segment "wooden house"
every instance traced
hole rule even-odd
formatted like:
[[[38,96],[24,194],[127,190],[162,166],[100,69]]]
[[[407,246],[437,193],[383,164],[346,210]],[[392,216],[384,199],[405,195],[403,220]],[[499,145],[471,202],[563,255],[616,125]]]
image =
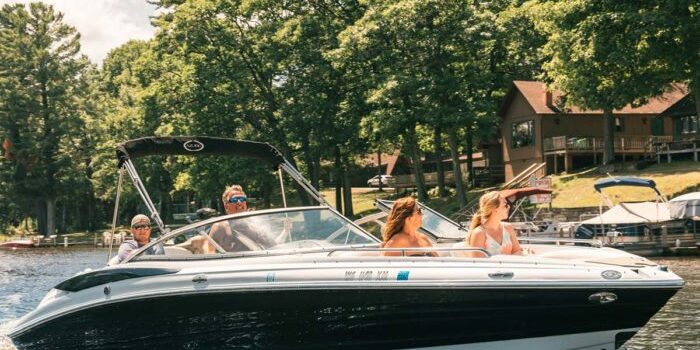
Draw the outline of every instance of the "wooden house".
[[[546,162],[547,166],[543,170],[548,174],[599,164],[602,160],[603,148],[603,110],[586,110],[566,104],[566,96],[559,91],[547,91],[545,83],[534,81],[514,81],[501,106],[499,114],[502,119],[499,140],[506,181],[512,178],[533,163]],[[698,139],[698,117],[686,87],[680,84],[673,84],[666,93],[651,99],[645,104],[637,107],[627,106],[623,109],[614,111],[615,123],[614,147],[616,160],[631,161],[653,156],[654,144],[687,138]]]

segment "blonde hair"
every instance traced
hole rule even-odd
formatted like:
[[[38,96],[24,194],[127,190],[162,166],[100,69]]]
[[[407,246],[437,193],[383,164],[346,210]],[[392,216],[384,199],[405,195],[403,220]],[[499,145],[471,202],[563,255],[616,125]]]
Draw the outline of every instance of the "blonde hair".
[[[406,218],[411,216],[417,206],[417,203],[415,199],[411,197],[405,197],[395,201],[387,218],[382,235],[383,239],[382,247],[396,234],[401,232],[404,227]]]
[[[501,197],[500,192],[496,191],[491,191],[484,194],[480,197],[479,204],[479,208],[472,218],[469,231],[471,232],[477,227],[486,222],[493,213],[501,204]],[[469,242],[469,236],[468,234],[465,241]]]
[[[228,200],[228,197],[233,194],[239,193],[245,195],[245,193],[241,185],[235,184],[234,185],[228,186],[225,189],[222,195],[222,200],[225,204]]]

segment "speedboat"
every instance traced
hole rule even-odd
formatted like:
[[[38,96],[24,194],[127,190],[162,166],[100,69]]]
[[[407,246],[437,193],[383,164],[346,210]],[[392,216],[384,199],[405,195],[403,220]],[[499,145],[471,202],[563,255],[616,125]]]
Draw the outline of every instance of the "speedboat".
[[[483,250],[458,244],[466,232],[462,227],[433,211],[421,230],[432,232],[435,248],[381,248],[378,239],[328,205],[318,191],[270,144],[205,137],[150,137],[125,142],[118,147],[120,173],[127,171],[163,234],[120,263],[78,275],[56,285],[34,310],[19,320],[8,335],[19,349],[152,349],[156,348],[191,349],[402,349],[413,348],[446,349],[616,349],[637,332],[685,283],[666,267],[616,249],[560,244],[531,244],[534,254],[526,256],[492,256]],[[252,157],[263,160],[278,170],[284,207],[212,217],[168,232],[133,167],[132,158],[153,155],[194,155],[221,154]],[[282,177],[285,172],[319,204],[315,206],[288,207]],[[229,228],[233,234],[235,251],[224,251],[209,235],[212,229]],[[165,255],[145,255],[146,249],[157,244],[165,244]],[[214,250],[192,249],[194,240],[206,241]],[[409,256],[420,249],[439,253],[439,257]],[[385,251],[401,251],[401,256],[383,256]]]

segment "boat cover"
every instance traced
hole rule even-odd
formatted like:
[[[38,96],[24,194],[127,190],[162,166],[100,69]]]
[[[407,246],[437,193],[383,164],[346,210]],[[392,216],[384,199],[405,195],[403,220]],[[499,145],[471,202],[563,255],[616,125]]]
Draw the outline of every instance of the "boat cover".
[[[117,146],[118,167],[121,167],[126,160],[151,155],[228,155],[255,158],[267,161],[275,167],[286,161],[278,150],[268,143],[212,137],[190,136],[173,136],[171,137],[146,137],[127,141]]]
[[[658,203],[654,202],[642,202],[638,203],[621,203],[615,206],[598,216],[581,222],[581,224],[593,225],[610,224],[636,224],[660,222],[672,220],[670,216],[668,204],[662,202]]]
[[[651,188],[655,191],[660,195],[659,191],[656,189],[656,185],[654,181],[650,179],[645,179],[633,177],[616,177],[612,178],[607,178],[596,181],[594,185],[595,190],[599,192],[604,188],[618,186],[626,186],[647,187]]]
[[[700,217],[700,192],[692,192],[672,199],[669,201],[670,213],[671,217],[675,219],[689,218]]]

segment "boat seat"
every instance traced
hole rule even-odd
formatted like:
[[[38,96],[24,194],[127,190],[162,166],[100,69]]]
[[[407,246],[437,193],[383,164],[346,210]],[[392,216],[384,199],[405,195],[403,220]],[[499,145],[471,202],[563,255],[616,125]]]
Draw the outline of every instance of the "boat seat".
[[[166,256],[183,255],[192,255],[193,253],[189,250],[185,248],[176,246],[166,246],[165,245],[164,250]]]

